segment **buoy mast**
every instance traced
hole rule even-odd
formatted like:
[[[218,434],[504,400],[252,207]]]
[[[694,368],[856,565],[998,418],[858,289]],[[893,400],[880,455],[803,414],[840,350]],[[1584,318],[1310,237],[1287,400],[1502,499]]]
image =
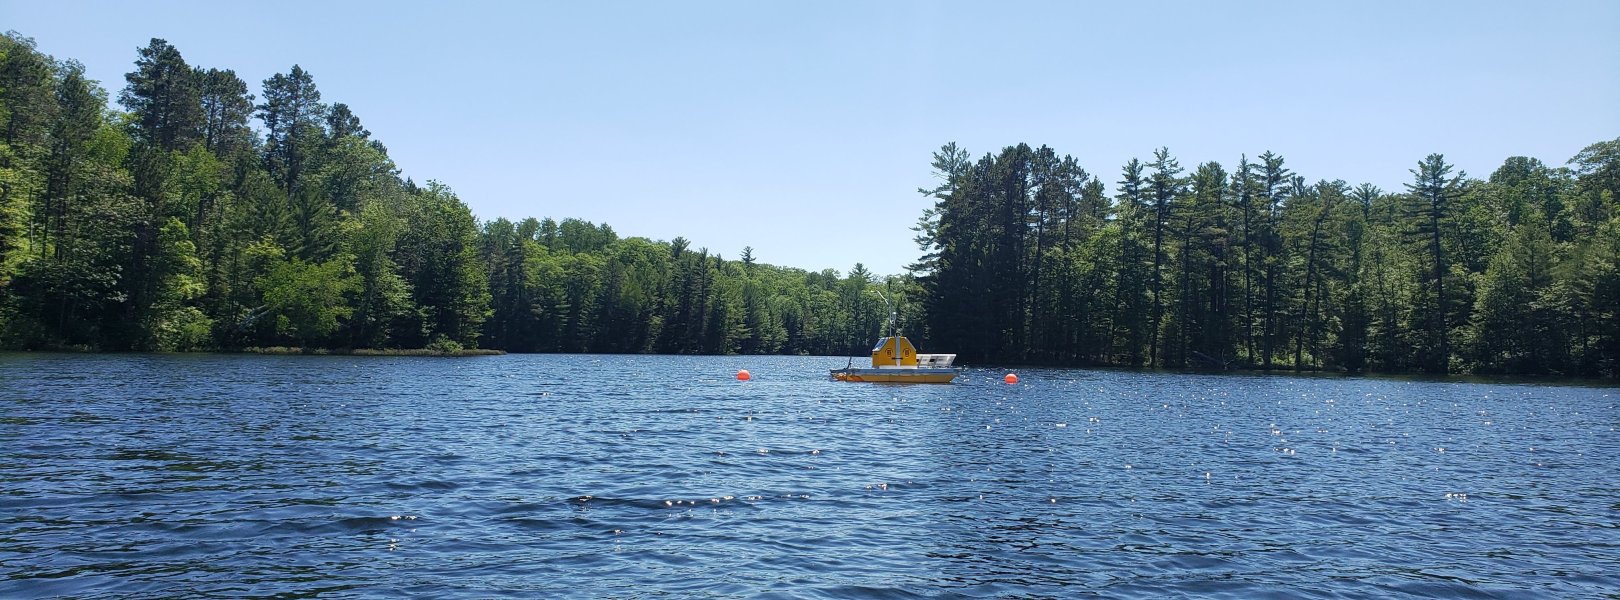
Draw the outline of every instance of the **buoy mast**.
[[[884,302],[890,313],[889,325],[891,334],[889,337],[893,340],[895,347],[893,354],[894,362],[895,366],[900,366],[902,362],[900,347],[900,332],[898,328],[898,314],[896,305],[880,290],[875,290],[874,290]]]

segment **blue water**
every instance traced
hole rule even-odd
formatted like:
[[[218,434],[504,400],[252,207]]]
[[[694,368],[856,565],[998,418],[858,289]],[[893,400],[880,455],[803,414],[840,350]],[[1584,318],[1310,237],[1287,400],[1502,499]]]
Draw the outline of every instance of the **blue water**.
[[[844,358],[738,357],[503,356],[460,359],[205,355],[9,355],[0,355],[0,597],[721,597],[840,598],[980,597],[1620,598],[1620,393],[1618,389],[1322,377],[1195,375],[1085,370],[1022,370],[1020,385],[1004,385],[1001,370],[971,370],[953,385],[908,386],[832,383],[825,375]],[[753,372],[750,383],[732,378],[739,367]]]

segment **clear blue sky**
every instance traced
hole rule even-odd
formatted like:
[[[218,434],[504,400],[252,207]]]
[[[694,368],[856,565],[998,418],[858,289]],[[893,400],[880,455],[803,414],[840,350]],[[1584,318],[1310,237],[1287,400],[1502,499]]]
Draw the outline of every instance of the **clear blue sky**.
[[[1274,150],[1307,179],[1340,179],[1399,191],[1418,160],[1435,151],[1472,175],[1485,177],[1508,157],[1522,154],[1559,166],[1589,143],[1620,137],[1620,2],[1111,2],[469,2],[101,2],[8,0],[0,4],[0,27],[35,38],[44,53],[78,60],[116,97],[138,49],[154,36],[168,39],[194,65],[234,69],[257,94],[262,80],[297,63],[312,73],[325,101],[348,103],[409,177],[449,184],[480,218],[575,217],[612,225],[621,236],[681,237],[733,259],[748,245],[760,261],[815,270],[864,264],[877,273],[897,273],[918,255],[909,230],[927,203],[914,190],[930,183],[930,153],[953,140],[978,156],[1022,141],[1072,155],[1112,188],[1125,161],[1167,145],[1185,168]]]

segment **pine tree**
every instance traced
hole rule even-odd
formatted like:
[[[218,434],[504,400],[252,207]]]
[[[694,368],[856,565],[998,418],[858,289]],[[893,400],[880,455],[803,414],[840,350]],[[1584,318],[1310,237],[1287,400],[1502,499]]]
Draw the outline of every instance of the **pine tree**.
[[[249,93],[246,83],[231,70],[205,69],[198,67],[194,71],[202,115],[202,141],[205,147],[216,156],[226,159],[251,148],[253,141],[249,120],[254,111],[253,95]]]
[[[1433,305],[1424,312],[1427,354],[1424,358],[1424,367],[1433,372],[1444,373],[1449,371],[1450,353],[1447,297],[1445,287],[1447,268],[1442,244],[1443,224],[1449,221],[1450,201],[1460,193],[1460,183],[1465,175],[1461,173],[1450,177],[1453,166],[1446,163],[1441,154],[1431,154],[1419,163],[1418,168],[1410,171],[1414,177],[1414,183],[1406,184],[1412,200],[1412,215],[1418,219],[1416,231],[1427,240],[1432,267],[1425,282],[1433,287]]]
[[[178,50],[164,40],[153,38],[148,46],[139,50],[135,70],[125,75],[127,84],[119,99],[132,112],[131,135],[136,145],[127,160],[133,179],[135,195],[144,201],[144,214],[137,220],[130,263],[123,280],[128,299],[119,331],[113,334],[115,346],[150,350],[156,342],[149,328],[159,320],[162,275],[156,262],[164,255],[160,229],[167,218],[183,216],[184,208],[171,202],[177,182],[174,177],[179,156],[200,141],[204,118],[196,78]]]
[[[178,50],[163,39],[153,38],[147,47],[139,49],[135,70],[124,76],[128,85],[120,95],[120,102],[135,115],[134,125],[137,142],[162,151],[184,150],[201,139],[205,120],[197,78]]]
[[[1115,290],[1113,328],[1111,335],[1115,358],[1127,365],[1138,366],[1143,364],[1148,334],[1151,328],[1147,319],[1149,313],[1146,250],[1142,237],[1150,222],[1152,210],[1147,204],[1143,164],[1132,158],[1123,168],[1117,197],[1119,240]]]
[[[1284,158],[1268,151],[1259,156],[1259,180],[1256,192],[1261,203],[1258,230],[1256,237],[1261,255],[1260,273],[1264,296],[1262,303],[1263,316],[1261,326],[1261,368],[1272,369],[1272,358],[1277,334],[1282,332],[1282,324],[1278,322],[1279,292],[1283,287],[1282,280],[1285,248],[1280,228],[1282,209],[1287,198],[1287,182],[1293,179],[1293,173],[1284,167]]]
[[[1170,157],[1167,147],[1155,151],[1155,161],[1147,166],[1153,170],[1149,178],[1148,195],[1152,203],[1153,251],[1152,284],[1152,311],[1149,334],[1149,365],[1159,366],[1160,331],[1165,311],[1163,296],[1163,264],[1167,257],[1163,245],[1165,229],[1170,225],[1170,210],[1174,202],[1185,193],[1183,180],[1179,176],[1182,170],[1177,161]]]
[[[287,74],[277,74],[263,81],[264,103],[256,106],[257,114],[266,128],[264,159],[266,167],[282,189],[289,205],[296,205],[301,191],[302,178],[311,154],[322,136],[321,121],[325,111],[320,102],[321,96],[309,73],[294,65]]]

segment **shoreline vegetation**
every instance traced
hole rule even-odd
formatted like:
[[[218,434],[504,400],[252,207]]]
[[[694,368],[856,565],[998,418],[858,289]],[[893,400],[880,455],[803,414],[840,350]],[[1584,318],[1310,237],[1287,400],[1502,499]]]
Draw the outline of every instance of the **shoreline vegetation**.
[[[508,354],[500,350],[471,348],[453,348],[381,349],[358,348],[352,349],[303,348],[299,347],[249,347],[241,350],[239,353],[271,355],[319,355],[397,357],[405,356],[418,357],[422,356],[445,357],[493,356]]]
[[[507,355],[505,351],[493,349],[444,347],[428,348],[400,348],[384,349],[362,348],[332,348],[271,346],[267,347],[249,347],[238,349],[197,349],[169,352],[176,354],[241,354],[286,355],[349,356],[371,356],[388,357],[411,356],[452,357],[493,356]],[[84,346],[63,346],[22,350],[10,349],[0,350],[4,352],[27,352],[77,354],[103,354],[109,352]]]
[[[1321,370],[1294,370],[1290,368],[1263,369],[1234,367],[1225,369],[1199,366],[1169,367],[1087,364],[986,363],[957,366],[969,369],[986,369],[997,372],[1015,369],[1074,369],[1174,375],[1267,376],[1339,379],[1350,378],[1373,380],[1417,381],[1503,385],[1548,385],[1582,387],[1613,388],[1616,384],[1612,378],[1538,374],[1422,373],[1354,372]],[[237,349],[200,349],[159,354],[217,355],[416,357],[456,358],[519,355],[586,355],[611,353],[574,353],[540,352],[514,353],[491,349],[432,350],[426,348],[404,349],[343,349],[283,347],[252,347]],[[61,347],[26,350],[0,349],[0,357],[7,353],[32,354],[119,354],[82,347]],[[612,354],[618,356],[785,356],[768,355]],[[844,359],[845,355],[822,355],[817,358]],[[992,378],[1000,381],[999,375]]]
[[[162,38],[139,48],[118,92],[86,78],[82,64],[41,54],[32,40],[10,31],[0,41],[0,349],[174,352],[243,348],[266,353],[459,356],[501,352],[709,355],[863,355],[885,327],[893,298],[903,330],[923,348],[958,354],[960,363],[1244,371],[1620,378],[1620,139],[1592,143],[1560,166],[1513,156],[1482,180],[1457,171],[1438,153],[1418,160],[1403,191],[1294,174],[1273,151],[1184,168],[1166,147],[1104,179],[1048,146],[1013,145],[976,157],[951,142],[932,155],[936,185],[919,191],[918,260],[904,274],[879,277],[858,263],[845,272],[782,267],[760,262],[749,247],[730,260],[686,239],[620,238],[609,226],[575,219],[479,220],[447,184],[407,178],[346,103],[324,101],[312,75],[297,65],[264,80],[256,93],[230,69],[192,65]]]

